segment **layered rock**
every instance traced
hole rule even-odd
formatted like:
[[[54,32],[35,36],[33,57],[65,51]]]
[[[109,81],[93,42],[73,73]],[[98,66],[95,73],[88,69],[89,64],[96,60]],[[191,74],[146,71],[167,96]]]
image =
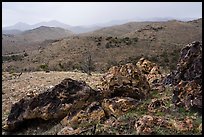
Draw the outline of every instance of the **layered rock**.
[[[24,99],[22,99],[18,102],[14,104],[13,105],[7,120],[7,124],[5,128],[7,130],[12,130],[16,128],[21,125],[24,121],[32,119],[41,119],[46,120],[59,119],[64,117],[68,114],[69,115],[71,115],[84,108],[90,104],[94,101],[97,100],[97,91],[95,91],[84,82],[78,81],[73,80],[68,78],[69,79],[64,79],[61,83],[57,85],[53,88],[32,98]]]
[[[148,96],[150,88],[149,84],[146,79],[146,78],[143,73],[142,74],[138,67],[130,63],[125,65],[119,66],[115,66],[109,69],[109,71],[103,76],[102,81],[102,90],[105,97],[130,97],[136,99],[143,99]]]

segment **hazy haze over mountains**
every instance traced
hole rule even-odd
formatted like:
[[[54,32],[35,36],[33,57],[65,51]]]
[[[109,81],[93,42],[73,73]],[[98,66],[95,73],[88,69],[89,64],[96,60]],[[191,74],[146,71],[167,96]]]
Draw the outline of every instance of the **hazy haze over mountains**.
[[[151,21],[165,21],[174,19],[178,20],[187,21],[200,18],[202,17],[202,2],[168,2],[164,3],[160,2],[124,2],[84,2],[58,2],[40,2],[42,3],[34,2],[2,2],[2,26],[3,30],[10,30],[15,29],[23,31],[36,28],[41,26],[56,27],[67,29],[75,33],[81,33],[93,31],[101,28],[115,25],[119,25],[130,22]]]
[[[151,21],[163,21],[174,20],[175,18],[168,17],[164,18],[154,17],[156,18],[141,18],[126,20],[113,20],[106,23],[100,23],[91,25],[83,26],[74,26],[68,25],[64,23],[54,20],[53,20],[46,22],[41,22],[31,25],[21,22],[19,22],[11,26],[3,27],[3,34],[17,34],[21,33],[21,31],[29,30],[37,28],[43,26],[53,27],[57,27],[69,30],[77,34],[80,33],[84,33],[97,30],[103,28],[103,27],[107,27],[117,25],[121,25],[130,22],[134,22]],[[182,18],[184,19],[179,19],[177,20],[185,21],[189,21],[195,19],[193,18]]]
[[[95,25],[85,26],[71,26],[60,22],[55,20],[53,20],[46,22],[42,22],[31,25],[21,22],[19,22],[11,26],[3,27],[3,33],[8,34],[15,34],[10,30],[17,30],[22,31],[34,29],[42,26],[55,27],[57,27],[69,30],[75,33],[81,33],[95,30],[101,28],[101,27]],[[9,30],[11,31],[8,31]]]

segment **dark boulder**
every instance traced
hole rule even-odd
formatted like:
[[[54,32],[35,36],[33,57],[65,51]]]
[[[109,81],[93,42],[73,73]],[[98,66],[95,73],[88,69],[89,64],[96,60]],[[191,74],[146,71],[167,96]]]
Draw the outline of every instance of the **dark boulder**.
[[[6,130],[11,131],[14,129],[18,128],[24,121],[34,119],[50,120],[54,119],[63,118],[67,115],[72,115],[76,113],[78,111],[86,107],[94,101],[97,100],[97,91],[94,90],[89,87],[85,82],[73,80],[69,78],[67,78],[53,88],[32,98],[24,99],[22,99],[18,102],[14,104],[13,105],[7,120],[7,124],[5,127]]]
[[[174,89],[173,90],[173,96],[172,100],[175,105],[178,106],[184,106],[187,110],[191,109],[198,110],[198,111],[202,110],[202,42],[196,41],[187,45],[181,50],[180,54],[180,58],[177,65],[177,69],[167,76],[164,80],[164,84],[169,84],[173,85]]]

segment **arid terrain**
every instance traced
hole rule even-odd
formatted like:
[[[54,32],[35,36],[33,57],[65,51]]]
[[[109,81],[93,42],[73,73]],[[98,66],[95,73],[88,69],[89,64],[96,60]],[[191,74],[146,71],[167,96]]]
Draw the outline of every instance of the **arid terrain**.
[[[88,76],[86,73],[74,72],[51,72],[47,73],[43,72],[28,72],[22,73],[21,77],[16,76],[20,74],[21,73],[16,73],[10,74],[7,72],[3,72],[2,75],[2,124],[4,125],[6,121],[5,121],[10,111],[11,107],[11,105],[17,102],[21,99],[23,98],[27,98],[30,94],[34,93],[38,94],[43,92],[50,88],[51,88],[58,84],[64,79],[69,77],[70,78],[77,80],[82,80],[87,82],[92,88],[97,89],[97,85],[100,83],[100,79],[102,74],[99,74],[93,73],[92,76]]]
[[[162,67],[169,69],[175,69],[176,64],[176,60],[178,60],[179,52],[183,46],[193,41],[202,41],[202,19],[192,21],[184,22],[175,20],[163,22],[133,22],[121,25],[114,26],[101,29],[91,32],[67,37],[53,40],[54,35],[56,39],[59,32],[62,34],[62,32],[56,28],[59,31],[58,33],[55,31],[50,31],[55,28],[47,28],[43,33],[44,27],[24,32],[23,34],[8,36],[3,35],[2,42],[3,40],[3,46],[2,50],[3,54],[3,64],[2,66],[4,71],[13,71],[17,72],[26,71],[38,71],[47,69],[53,71],[71,71],[75,69],[83,71],[86,71],[84,67],[87,59],[90,55],[91,57],[92,70],[102,73],[106,72],[111,66],[129,63],[136,63],[142,56],[156,62]],[[39,43],[34,39],[41,40],[47,38],[47,40]],[[48,41],[48,35],[53,37],[50,37]],[[19,39],[19,37],[26,40]]]
[[[2,134],[35,135],[105,135],[109,134],[118,135],[122,134],[133,135],[184,135],[188,134],[193,135],[202,135],[202,129],[202,54],[202,18],[196,20],[184,22],[175,20],[160,22],[134,22],[103,28],[90,32],[79,34],[75,34],[71,31],[55,27],[47,27],[43,26],[30,30],[19,32],[15,30],[15,34],[2,34],[2,129]]]

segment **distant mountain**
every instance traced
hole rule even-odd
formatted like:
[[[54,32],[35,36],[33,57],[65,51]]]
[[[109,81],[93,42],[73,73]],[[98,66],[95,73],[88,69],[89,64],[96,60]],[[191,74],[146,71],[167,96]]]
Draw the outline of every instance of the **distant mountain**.
[[[104,23],[96,23],[98,24],[83,26],[85,25],[78,26],[74,26],[68,25],[64,23],[58,22],[60,21],[53,20],[45,22],[42,22],[31,25],[21,22],[14,24],[16,25],[6,27],[2,27],[3,31],[8,30],[17,30],[15,29],[22,31],[33,29],[37,28],[41,26],[53,27],[57,27],[69,30],[76,34],[83,33],[91,32],[102,28],[104,27],[108,27],[118,25],[120,25],[131,22],[141,22],[164,21],[174,20],[176,18],[171,17],[167,17],[163,18],[162,17],[146,18],[141,18],[137,17],[132,19],[118,20],[114,20]],[[195,19],[193,18],[184,18],[182,19],[177,19],[175,20],[185,21],[189,21]]]
[[[42,22],[32,25],[31,25],[24,23],[20,22],[15,24],[15,25],[7,27],[3,27],[3,30],[4,32],[9,30],[12,31],[10,30],[15,30],[17,29],[21,31],[29,30],[37,28],[41,26],[53,27],[57,27],[72,31],[74,33],[83,33],[93,31],[98,29],[102,27],[96,26],[71,26],[60,22],[55,20],[51,20],[53,21],[43,22]]]
[[[37,49],[39,46],[39,44],[45,41],[59,40],[60,39],[74,35],[73,34],[73,32],[58,27],[54,27],[40,26],[40,27],[22,32],[22,33],[14,35],[8,34],[2,34],[2,54],[16,53],[21,52],[24,50],[28,51],[29,50]]]
[[[32,25],[27,24],[22,22],[19,22],[14,25],[6,27],[3,27],[2,30],[15,30],[15,29],[23,31],[27,30],[32,29]]]
[[[35,24],[31,25],[24,23],[21,22],[17,23],[16,24],[12,26],[4,27],[3,30],[10,30],[17,29],[23,31],[37,28],[41,26],[54,27],[58,27],[66,29],[70,27],[72,26],[70,26],[65,24],[54,20],[46,22],[42,22]]]
[[[55,27],[57,27],[65,29],[69,29],[71,26],[60,22],[55,20],[53,20],[46,22],[42,22],[32,25],[33,28],[37,28],[41,26]]]
[[[40,26],[40,27],[30,30],[28,30],[24,32],[18,37],[22,37],[27,40],[35,42],[40,41],[49,40],[58,39],[66,37],[73,35],[73,32],[58,27],[54,27]]]

